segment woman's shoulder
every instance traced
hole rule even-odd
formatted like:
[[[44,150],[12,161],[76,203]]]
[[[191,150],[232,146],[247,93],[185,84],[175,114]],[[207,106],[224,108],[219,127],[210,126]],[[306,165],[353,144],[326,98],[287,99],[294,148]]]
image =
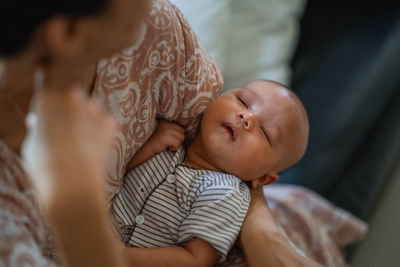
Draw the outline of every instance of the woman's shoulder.
[[[132,103],[132,107],[146,100],[151,94],[151,99],[157,101],[159,117],[176,121],[181,116],[193,116],[193,114],[183,115],[181,109],[193,104],[197,115],[197,110],[205,108],[202,103],[201,107],[191,102],[208,103],[217,96],[223,85],[222,76],[216,64],[203,47],[199,39],[179,9],[167,0],[153,0],[148,15],[146,16],[135,44],[111,57],[100,61],[97,68],[97,75],[94,89],[107,98],[113,93],[112,100],[132,98],[138,102]],[[197,101],[200,95],[202,101]],[[131,93],[132,97],[128,98]]]
[[[197,37],[178,9],[167,0],[152,0],[149,12],[141,27],[139,36],[135,44],[109,58],[103,59],[98,63],[93,94],[100,97],[105,108],[113,113],[119,123],[120,132],[117,137],[113,167],[110,171],[108,182],[108,187],[114,195],[122,186],[122,179],[126,163],[151,135],[156,125],[156,118],[174,121],[186,129],[187,137],[192,137],[198,128],[201,115],[208,105],[217,95],[222,86],[222,78],[216,64],[202,47]]]

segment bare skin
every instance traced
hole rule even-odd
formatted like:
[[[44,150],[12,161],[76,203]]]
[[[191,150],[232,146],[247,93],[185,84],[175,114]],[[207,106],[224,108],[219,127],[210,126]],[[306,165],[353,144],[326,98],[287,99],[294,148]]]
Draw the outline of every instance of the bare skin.
[[[244,250],[249,266],[254,267],[272,266],[277,267],[289,267],[293,266],[306,267],[321,267],[323,266],[310,259],[298,254],[289,242],[286,236],[282,234],[275,222],[264,196],[262,187],[258,186],[254,186],[250,189],[251,195],[251,201],[249,210],[242,227],[242,229],[239,237],[240,243]]]

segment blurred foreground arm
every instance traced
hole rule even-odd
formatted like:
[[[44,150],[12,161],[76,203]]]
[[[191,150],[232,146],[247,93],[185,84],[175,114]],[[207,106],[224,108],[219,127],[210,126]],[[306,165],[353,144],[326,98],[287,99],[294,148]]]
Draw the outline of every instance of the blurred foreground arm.
[[[240,241],[243,247],[248,263],[250,267],[268,266],[277,267],[286,267],[301,266],[308,267],[321,265],[308,258],[301,255],[294,249],[287,238],[278,228],[272,215],[264,196],[262,187],[259,187],[251,189],[251,203],[240,234]]]
[[[210,267],[215,265],[219,257],[215,249],[206,241],[200,238],[195,238],[182,247],[180,246],[157,247],[151,248],[140,248],[130,247],[125,249],[125,257],[130,266],[161,267],[167,267],[171,266],[176,267]]]
[[[26,168],[31,177],[40,204],[51,225],[60,250],[64,265],[71,266],[123,266],[122,257],[122,252],[111,230],[111,226],[109,222],[104,187],[104,176],[111,145],[111,139],[115,131],[115,123],[111,116],[105,113],[95,101],[86,97],[78,88],[65,92],[54,90],[48,90],[38,97],[39,101],[34,106],[35,119],[28,123],[28,134],[24,142],[22,152]]]

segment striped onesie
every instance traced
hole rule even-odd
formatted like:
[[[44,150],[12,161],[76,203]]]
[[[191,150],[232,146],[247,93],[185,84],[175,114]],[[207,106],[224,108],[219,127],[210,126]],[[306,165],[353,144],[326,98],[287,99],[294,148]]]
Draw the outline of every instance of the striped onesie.
[[[126,174],[122,190],[117,195],[113,203],[112,211],[119,228],[122,239],[126,246],[147,248],[152,247],[161,247],[173,245],[183,245],[195,237],[201,238],[210,243],[220,256],[220,262],[224,261],[230,249],[233,245],[238,235],[249,206],[250,194],[246,184],[238,178],[229,174],[206,170],[194,169],[184,164],[186,149],[182,147],[178,151],[172,152],[167,150],[155,156]]]

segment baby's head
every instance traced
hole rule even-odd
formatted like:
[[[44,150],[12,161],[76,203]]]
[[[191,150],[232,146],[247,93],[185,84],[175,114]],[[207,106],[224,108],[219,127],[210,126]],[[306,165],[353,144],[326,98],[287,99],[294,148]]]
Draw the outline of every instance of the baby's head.
[[[309,129],[307,114],[299,98],[291,91],[281,84],[270,81],[258,80],[249,83],[243,87],[231,90],[224,93],[208,106],[203,116],[199,136],[203,152],[218,170],[232,174],[245,181],[254,181],[262,185],[274,182],[279,178],[277,173],[296,163],[304,155],[307,145]]]

